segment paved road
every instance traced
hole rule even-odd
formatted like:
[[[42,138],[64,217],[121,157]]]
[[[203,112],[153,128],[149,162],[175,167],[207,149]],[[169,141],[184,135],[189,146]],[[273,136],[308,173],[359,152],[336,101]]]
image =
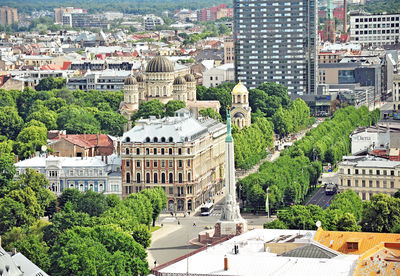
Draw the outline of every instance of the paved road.
[[[209,216],[190,216],[185,217],[179,216],[177,218],[169,216],[164,216],[160,218],[158,223],[163,224],[163,228],[153,233],[152,240],[153,242],[148,250],[149,254],[149,258],[148,258],[150,267],[154,267],[154,259],[158,265],[165,263],[199,248],[198,246],[190,245],[189,240],[196,238],[200,232],[205,231],[205,226],[209,226],[213,227],[220,217],[221,209],[217,206],[214,212]],[[257,228],[261,228],[266,220],[266,216],[245,215],[242,216],[247,219],[249,225],[249,229]],[[195,221],[195,227],[193,224]]]
[[[323,208],[323,209],[327,208],[331,201],[334,197],[336,195],[326,195],[324,190],[325,189],[321,187],[313,196],[305,205],[309,205],[312,204],[317,205]]]

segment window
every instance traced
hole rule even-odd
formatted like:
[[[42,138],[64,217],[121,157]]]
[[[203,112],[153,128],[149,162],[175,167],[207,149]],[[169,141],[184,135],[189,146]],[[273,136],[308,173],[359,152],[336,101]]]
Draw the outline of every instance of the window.
[[[136,154],[139,155],[140,155],[140,149],[138,147],[136,150]]]
[[[169,194],[173,194],[173,187],[169,187]]]
[[[359,173],[358,169],[355,169],[355,174],[358,175]]]
[[[182,173],[179,173],[178,176],[179,183],[183,183],[183,177]]]
[[[172,152],[172,148],[169,148],[169,155],[170,155],[174,154]]]
[[[358,250],[358,242],[347,242],[347,249],[353,249]]]
[[[140,167],[140,163],[142,163],[140,161],[136,161],[136,167]]]
[[[363,168],[362,172],[363,176],[365,174],[365,170]]]
[[[373,187],[372,180],[369,180],[369,187]]]
[[[150,153],[150,152],[149,148],[146,148],[146,155],[149,155]]]
[[[126,148],[126,153],[128,156],[129,152],[129,148]]]
[[[158,161],[154,160],[156,161],[153,161],[153,167],[157,168],[158,166]]]
[[[161,176],[161,183],[166,183],[165,173],[162,173]]]
[[[141,183],[141,177],[140,173],[137,173],[137,183]]]
[[[187,149],[187,154],[190,154],[190,148]]]
[[[376,187],[379,188],[380,187],[380,183],[378,179],[376,182]]]
[[[362,187],[365,187],[366,185],[365,180],[362,180]]]
[[[165,166],[165,160],[162,160],[161,163],[161,167],[164,168]]]
[[[187,165],[189,168],[191,164],[191,160],[187,160]]]
[[[373,171],[371,170],[369,170],[369,174],[372,175],[373,173]]]
[[[379,175],[380,175],[380,170],[376,170],[376,174]]]
[[[153,175],[153,181],[154,183],[158,183],[158,175],[159,174],[155,173]]]
[[[358,187],[358,180],[355,180],[355,187]]]
[[[187,179],[189,183],[191,180],[191,174],[192,173],[188,172],[188,176]]]
[[[348,170],[348,174],[352,173],[351,172],[349,168]]]
[[[146,183],[150,183],[150,173],[146,173]]]
[[[126,166],[129,167],[130,165],[130,160],[126,160]]]
[[[394,176],[395,174],[394,170],[393,170],[390,172],[391,176]]]
[[[387,181],[385,179],[383,182],[383,188],[387,188]]]
[[[192,186],[188,186],[187,189],[187,194],[192,194]]]
[[[182,153],[182,149],[180,147],[178,150],[178,154],[181,155]]]
[[[130,174],[129,172],[127,173],[126,174],[126,182],[129,183],[130,183],[131,180],[130,177],[131,179]]]
[[[394,181],[391,181],[390,184],[390,188],[392,188],[393,190],[394,186]]]
[[[173,161],[171,160],[168,161],[169,165],[168,163],[169,168],[172,168],[173,166]]]
[[[146,163],[146,167],[149,168],[150,166],[150,161],[147,160]]]
[[[173,173],[169,173],[169,183],[171,183],[172,185],[173,181]]]
[[[178,160],[178,167],[181,168],[182,168],[183,163],[182,160]]]
[[[165,153],[165,149],[163,147],[161,150],[161,155],[164,155]]]
[[[387,171],[385,170],[383,170],[383,175],[387,175]]]
[[[347,180],[347,186],[349,186],[350,188],[351,184],[351,180]]]

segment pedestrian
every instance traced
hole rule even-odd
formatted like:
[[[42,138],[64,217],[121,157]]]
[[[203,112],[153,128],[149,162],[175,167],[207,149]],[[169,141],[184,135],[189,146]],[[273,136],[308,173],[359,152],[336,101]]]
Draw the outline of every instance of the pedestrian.
[[[173,216],[173,212],[170,212],[171,216]]]
[[[178,225],[180,225],[180,221],[178,219]]]

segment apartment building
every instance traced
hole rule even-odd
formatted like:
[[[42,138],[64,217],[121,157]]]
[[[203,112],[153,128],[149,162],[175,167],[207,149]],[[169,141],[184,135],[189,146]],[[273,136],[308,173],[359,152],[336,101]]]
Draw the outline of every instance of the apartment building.
[[[339,190],[346,190],[350,189],[356,192],[360,196],[362,200],[370,200],[374,194],[378,193],[393,194],[400,189],[400,162],[369,156],[349,156],[343,157],[343,161],[339,163],[338,177],[339,179]]]
[[[377,45],[385,45],[398,43],[400,40],[400,14],[370,14],[363,12],[354,12],[350,14],[350,38],[352,42],[356,42],[361,44],[365,46],[370,45],[376,46]]]
[[[0,8],[0,24],[4,26],[9,25],[16,24],[18,21],[18,13],[17,9],[8,7],[6,6],[4,6]]]
[[[122,152],[123,198],[132,193],[137,193],[146,188],[162,187],[167,194],[167,210],[172,211],[192,211],[203,203],[212,199],[214,194],[221,190],[224,174],[226,125],[212,119],[208,119],[200,121],[193,118],[187,110],[181,109],[176,112],[174,117],[167,117],[160,119],[153,117],[136,121],[134,127],[123,135],[121,146]]]

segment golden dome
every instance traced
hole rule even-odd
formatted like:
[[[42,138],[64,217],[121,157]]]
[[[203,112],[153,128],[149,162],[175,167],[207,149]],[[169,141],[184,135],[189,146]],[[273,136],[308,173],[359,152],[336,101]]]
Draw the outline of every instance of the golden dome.
[[[248,91],[245,85],[240,81],[239,82],[234,88],[233,87],[232,94],[244,94],[244,93],[248,94]]]

